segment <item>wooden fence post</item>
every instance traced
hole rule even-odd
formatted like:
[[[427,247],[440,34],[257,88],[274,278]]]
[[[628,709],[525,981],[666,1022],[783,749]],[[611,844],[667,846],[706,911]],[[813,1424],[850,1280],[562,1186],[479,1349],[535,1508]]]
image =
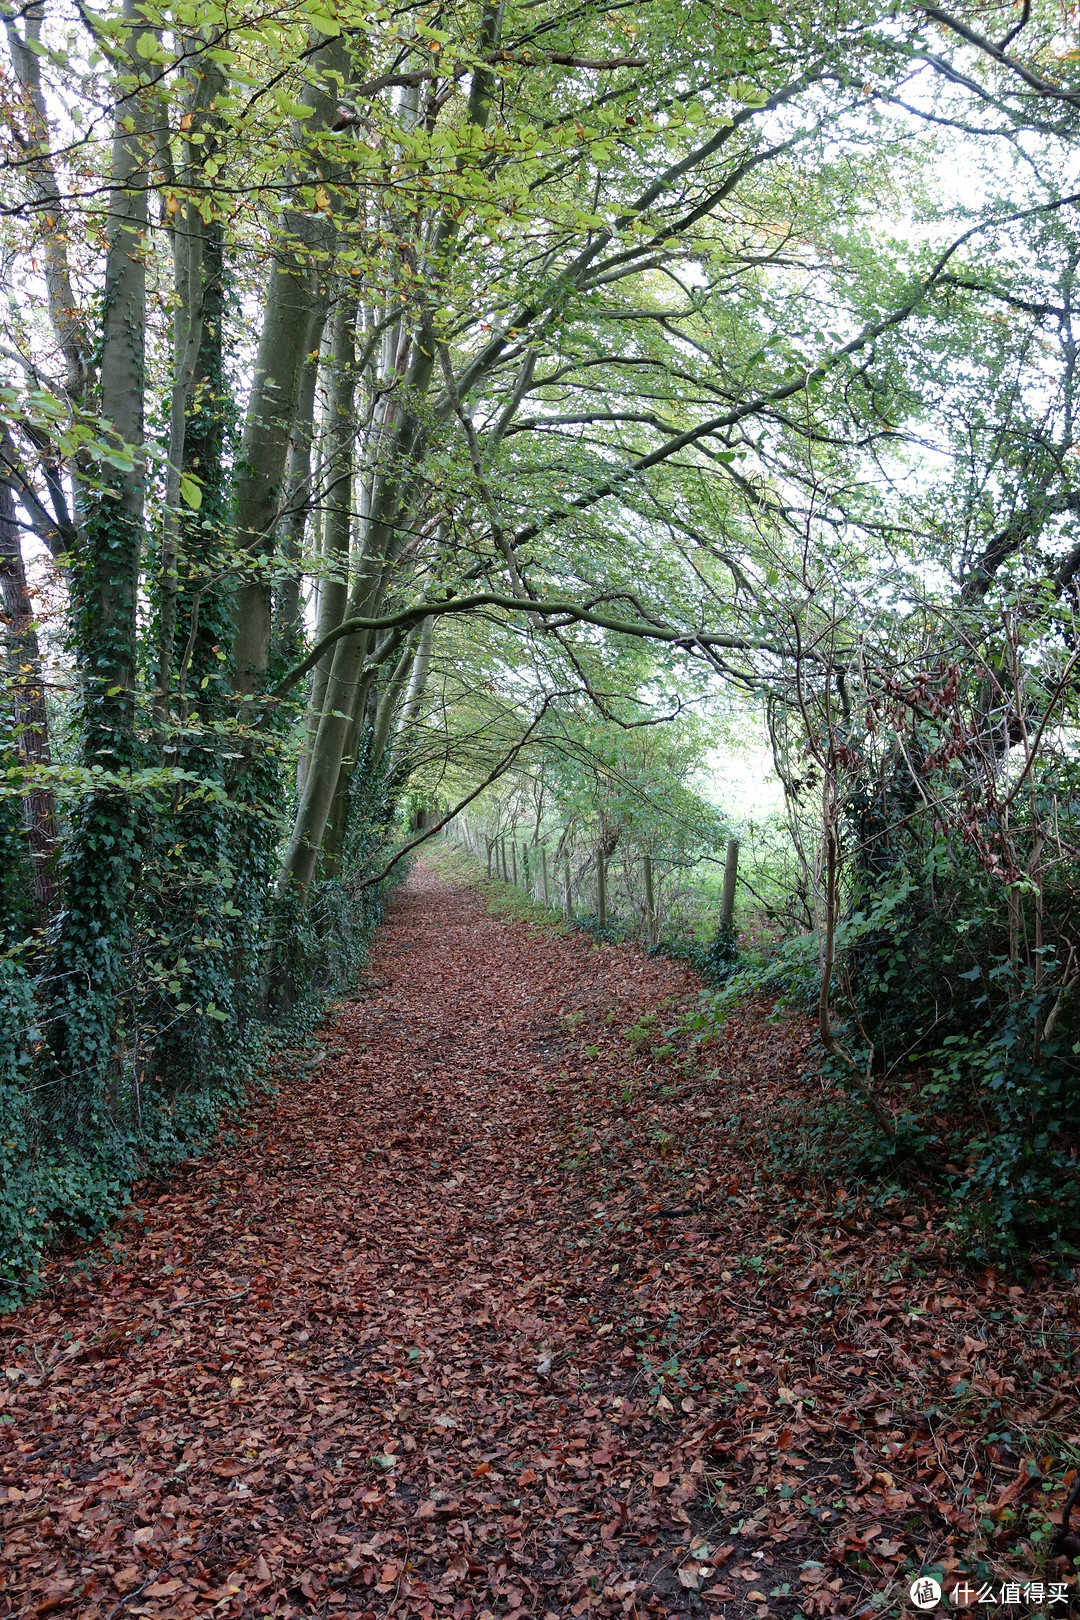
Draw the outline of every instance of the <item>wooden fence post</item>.
[[[543,893],[543,902],[545,907],[549,906],[549,886],[548,871],[546,853],[546,848],[541,846],[540,854],[541,858],[541,870]]]
[[[656,908],[652,858],[650,854],[646,853],[643,862],[643,869],[646,905],[647,938],[650,945],[656,945],[658,934],[658,920]]]
[[[523,842],[521,849],[522,867],[522,885],[528,897],[532,899],[530,887],[530,867],[528,853],[528,846]]]
[[[597,850],[597,911],[598,927],[603,930],[607,925],[607,903],[605,862],[602,852]]]
[[[739,844],[737,840],[729,839],[727,847],[721,903],[721,926],[726,929],[732,926],[737,878]]]
[[[510,839],[510,854],[512,866],[512,881],[514,886],[517,886],[518,880],[518,874],[516,844],[516,840]]]

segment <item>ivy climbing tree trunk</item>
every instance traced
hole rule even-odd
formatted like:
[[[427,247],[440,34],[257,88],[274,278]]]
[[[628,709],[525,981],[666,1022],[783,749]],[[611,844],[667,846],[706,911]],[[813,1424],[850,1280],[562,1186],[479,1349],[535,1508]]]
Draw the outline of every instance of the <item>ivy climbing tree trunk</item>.
[[[212,236],[220,236],[220,226],[205,218],[191,197],[172,214],[164,213],[172,247],[174,278],[173,359],[166,480],[159,567],[158,676],[154,707],[155,731],[159,751],[167,722],[174,673],[178,596],[178,545],[186,505],[201,504],[202,475],[185,454],[186,436],[202,343],[202,329],[207,307],[207,291],[213,281],[220,282],[220,262],[207,263],[208,244]],[[200,164],[215,158],[217,123],[213,102],[226,86],[219,63],[204,55],[195,78],[190,109],[183,121],[189,125],[180,180],[189,187],[197,184]],[[199,492],[197,504],[191,492]]]
[[[107,198],[107,248],[100,342],[99,408],[112,449],[86,471],[83,501],[85,520],[70,575],[80,690],[82,757],[89,778],[65,852],[62,877],[64,903],[57,929],[47,1035],[54,1073],[63,1100],[54,1117],[69,1139],[89,1129],[119,1128],[125,1040],[117,1026],[118,999],[123,993],[129,917],[140,853],[138,800],[121,784],[91,787],[95,773],[129,776],[141,761],[136,732],[136,615],[145,495],[144,384],[150,125],[139,42],[146,32],[138,0],[125,0],[122,17],[127,31],[117,46],[111,168]]]
[[[10,746],[5,749],[14,764],[31,774],[50,764],[48,724],[37,633],[28,589],[12,492],[7,483],[0,483],[0,613],[3,623],[3,657],[8,712],[5,718],[11,727]],[[45,927],[55,911],[57,900],[55,861],[58,835],[53,792],[46,781],[29,778],[23,793],[23,816],[27,862],[15,861],[15,871],[5,869],[4,886],[18,880],[19,869],[25,867],[29,875],[28,896],[33,923]],[[22,911],[22,900],[16,895],[16,904],[7,910]]]

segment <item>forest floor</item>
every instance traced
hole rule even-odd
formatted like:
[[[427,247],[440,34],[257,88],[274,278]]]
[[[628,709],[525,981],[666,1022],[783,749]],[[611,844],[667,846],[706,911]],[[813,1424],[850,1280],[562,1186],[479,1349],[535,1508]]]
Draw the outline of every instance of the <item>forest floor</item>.
[[[768,1131],[802,1097],[821,1097],[806,1027],[751,1005],[699,1051],[664,1031],[700,988],[682,967],[575,932],[490,915],[482,885],[447,879],[447,858],[418,863],[379,932],[366,985],[323,1026],[324,1061],[305,1075],[298,1066],[203,1158],[149,1189],[105,1240],[49,1262],[43,1294],[1,1324],[0,1615],[129,1616],[499,1617],[892,1615],[907,1612],[911,1576],[935,1568],[943,1584],[1017,1582],[1017,1602],[980,1610],[1002,1616],[1040,1607],[1039,1580],[1061,1616],[1076,1602],[1071,1576],[1046,1554],[1080,1442],[1075,1376],[1077,1284],[1044,1268],[1022,1278],[952,1260],[931,1201],[800,1185],[768,1170]]]

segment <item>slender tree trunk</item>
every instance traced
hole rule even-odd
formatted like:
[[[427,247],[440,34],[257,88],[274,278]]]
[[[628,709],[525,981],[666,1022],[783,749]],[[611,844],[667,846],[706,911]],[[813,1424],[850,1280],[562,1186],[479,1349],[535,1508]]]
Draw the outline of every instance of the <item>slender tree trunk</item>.
[[[42,28],[45,11],[44,0],[33,0],[24,8],[19,8],[25,32],[20,34],[11,11],[4,16],[13,68],[27,102],[29,159],[24,170],[35,202],[39,205],[38,220],[48,220],[48,228],[43,234],[46,291],[51,324],[64,360],[66,393],[73,403],[81,399],[87,383],[85,345],[69,263],[63,206],[50,153],[51,144],[46,103],[41,82]]]
[[[427,432],[417,409],[429,392],[436,365],[436,338],[425,313],[402,354],[408,356],[401,393],[408,406],[400,408],[393,431],[387,431],[381,465],[374,479],[360,565],[346,611],[347,616],[372,616],[385,598],[394,566],[404,547],[408,516],[416,486],[416,461]],[[280,890],[296,889],[303,897],[309,889],[336,789],[349,732],[345,709],[361,673],[368,650],[367,636],[346,636],[336,643],[323,703],[280,880]],[[468,109],[469,120],[479,129],[486,126],[494,80],[490,71],[475,71],[472,76]],[[427,261],[436,273],[459,228],[456,217],[443,212],[426,246]],[[485,51],[498,44],[502,5],[485,0],[480,33],[480,48]]]
[[[100,412],[114,441],[130,450],[134,465],[127,471],[101,466],[98,477],[105,489],[94,492],[77,586],[86,640],[83,679],[86,701],[83,736],[92,762],[121,769],[133,764],[136,666],[136,613],[145,493],[144,392],[149,155],[144,93],[138,87],[118,99],[113,142],[100,366]],[[133,62],[138,64],[137,43],[144,35],[140,0],[124,0],[123,19],[130,32],[128,50]]]
[[[138,43],[146,34],[140,0],[123,0],[130,66],[114,107],[100,360],[100,413],[108,433],[130,458],[128,470],[102,463],[85,493],[85,523],[71,573],[82,703],[82,751],[86,766],[125,774],[141,763],[136,730],[136,614],[143,527],[145,464],[143,445],[144,365],[150,136]],[[75,812],[62,872],[64,903],[55,935],[47,1035],[53,1078],[60,1083],[56,1120],[68,1138],[100,1125],[118,1109],[123,1056],[116,1039],[117,1000],[126,981],[128,930],[141,850],[141,824],[134,798],[106,788],[88,793]]]
[[[186,471],[190,486],[201,489],[202,478],[185,458],[186,433],[199,362],[208,283],[206,252],[208,238],[221,229],[205,219],[190,199],[179,208],[174,222],[169,227],[174,265],[173,378],[170,399],[169,436],[159,575],[158,650],[157,690],[154,701],[154,727],[160,749],[167,722],[174,668],[179,591],[178,552],[184,509],[180,488]],[[210,105],[226,84],[220,66],[207,56],[192,100],[190,133],[200,135],[201,142],[188,141],[182,179],[187,185],[196,181],[201,164],[214,155],[217,118]]]
[[[20,766],[30,770],[50,764],[48,726],[39,649],[32,604],[29,597],[12,494],[8,484],[0,482],[0,595],[4,624],[3,658],[10,690],[11,716],[14,723],[14,754]],[[29,785],[22,801],[36,924],[43,927],[55,912],[57,896],[55,861],[58,837],[53,791],[45,782]]]
[[[200,710],[221,714],[224,687],[231,684],[228,661],[220,656],[229,644],[228,589],[209,583],[219,571],[222,539],[227,523],[225,448],[232,407],[226,373],[223,328],[225,292],[223,228],[214,220],[205,236],[202,259],[202,312],[200,340],[184,434],[182,470],[201,480],[202,500],[199,509],[182,513],[180,539],[187,574],[178,591],[174,663],[181,721],[189,717],[189,699],[194,692]],[[202,765],[212,769],[211,759],[206,757]]]
[[[285,235],[270,277],[252,387],[242,435],[236,483],[236,521],[238,542],[255,561],[274,553],[279,518],[283,508],[289,446],[300,397],[300,385],[312,321],[322,294],[313,249],[329,251],[333,227],[293,216],[285,221]],[[235,593],[233,655],[236,689],[245,698],[261,689],[270,666],[272,623],[272,588],[268,578],[258,571],[242,582]],[[323,80],[306,88],[302,98],[313,114],[296,128],[299,144],[309,131],[325,129],[334,119],[347,58],[340,38],[323,45],[318,58],[326,73]]]
[[[352,530],[352,499],[354,470],[355,335],[358,307],[355,297],[349,296],[338,305],[333,325],[329,395],[323,433],[325,484],[322,556],[326,571],[320,583],[316,642],[335,630],[344,617],[349,593],[348,579]],[[326,702],[333,660],[332,648],[314,668],[306,718],[305,760],[309,756]],[[337,707],[347,710],[352,693],[335,692]],[[301,787],[307,778],[306,762],[301,773]]]
[[[331,878],[338,874],[343,853],[350,806],[350,791],[360,754],[365,725],[374,730],[370,709],[375,690],[377,671],[368,671],[361,677],[354,692],[351,706],[350,725],[339,771],[339,776],[320,852],[320,869],[322,877]],[[370,748],[365,758],[370,769]]]
[[[377,768],[381,761],[397,714],[401,699],[415,662],[418,636],[414,631],[407,640],[404,648],[387,683],[386,689],[379,701],[372,744],[371,759],[373,768]]]
[[[302,368],[315,294],[305,255],[295,250],[284,250],[272,272],[251,394],[241,443],[236,502],[238,541],[255,560],[273,553],[290,437],[299,399]],[[272,596],[270,581],[258,574],[240,584],[235,596],[233,657],[237,690],[245,696],[260,690],[270,667]]]
[[[658,933],[658,924],[655,895],[652,855],[646,852],[643,863],[643,869],[646,909],[646,931],[648,944],[656,945]]]
[[[280,881],[283,890],[294,886],[304,896],[310,885],[338,780],[350,726],[348,706],[360,678],[368,648],[368,636],[361,634],[344,637],[335,644],[325,696]],[[409,414],[392,437],[387,463],[377,480],[364,551],[345,616],[369,616],[378,609],[388,582],[388,568],[403,546],[399,534],[415,475],[413,459],[421,431],[418,421]],[[415,399],[426,394],[433,372],[433,355],[419,347],[407,380],[407,395]]]
[[[279,586],[274,609],[273,653],[275,662],[286,666],[298,660],[304,637],[301,591],[302,569],[301,561],[308,522],[311,487],[311,457],[314,429],[314,410],[320,362],[320,348],[325,321],[325,308],[320,304],[312,317],[302,371],[296,416],[290,441],[286,494],[286,513],[281,529],[282,554],[293,566]]]
[[[729,839],[727,847],[723,882],[721,908],[721,926],[725,929],[732,928],[737,884],[739,843],[734,839]]]

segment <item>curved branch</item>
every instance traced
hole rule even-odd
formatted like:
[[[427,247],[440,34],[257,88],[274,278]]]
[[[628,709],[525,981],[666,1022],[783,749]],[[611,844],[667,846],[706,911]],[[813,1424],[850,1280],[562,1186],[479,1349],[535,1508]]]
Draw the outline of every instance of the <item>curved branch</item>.
[[[926,15],[1012,72],[1042,96],[1080,106],[1080,90],[1064,90],[1027,68],[1015,58],[1008,55],[1003,48],[938,6],[923,4],[920,8]]]
[[[765,651],[782,656],[783,648],[769,642],[702,631],[678,629],[610,617],[570,601],[529,598],[484,591],[470,596],[422,601],[383,617],[349,617],[316,643],[304,659],[284,675],[269,695],[272,701],[284,697],[314,666],[329,647],[344,637],[358,633],[411,627],[426,617],[472,612],[489,606],[526,614],[539,619],[561,619],[564,625],[577,622],[588,624],[616,633],[661,641],[688,650],[718,648],[733,651]]]

